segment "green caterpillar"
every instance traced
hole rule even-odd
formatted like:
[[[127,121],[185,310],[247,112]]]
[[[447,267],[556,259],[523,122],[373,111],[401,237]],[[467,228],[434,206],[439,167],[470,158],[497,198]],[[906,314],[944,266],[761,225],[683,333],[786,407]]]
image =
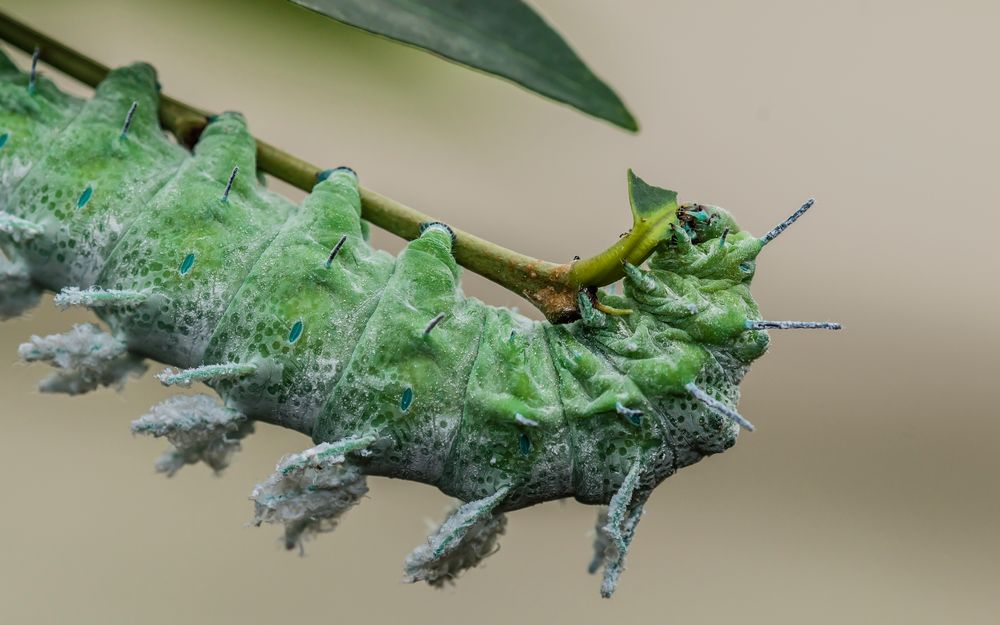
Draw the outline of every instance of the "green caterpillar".
[[[579,292],[580,320],[554,326],[461,295],[450,227],[430,222],[397,258],[368,246],[355,173],[346,167],[325,171],[300,207],[262,187],[255,175],[255,144],[241,115],[227,112],[210,120],[192,153],[167,139],[157,121],[158,87],[153,69],[140,63],[112,71],[87,102],[64,94],[34,71],[24,73],[0,54],[0,246],[7,257],[0,289],[0,311],[8,318],[35,304],[42,288],[58,292],[55,304],[90,306],[111,330],[83,324],[62,335],[34,337],[19,350],[27,361],[49,361],[59,369],[42,390],[78,393],[123,382],[147,357],[171,365],[158,376],[167,386],[205,382],[219,393],[224,405],[205,395],[172,397],[132,424],[135,431],[166,437],[174,446],[156,465],[167,474],[200,460],[221,471],[255,420],[278,424],[308,434],[318,446],[282,460],[275,474],[255,488],[256,522],[283,522],[287,547],[335,526],[339,517],[365,493],[367,474],[426,482],[465,502],[405,561],[406,578],[441,585],[493,552],[508,511],[564,497],[609,507],[599,515],[591,572],[604,569],[602,595],[612,595],[644,504],[655,486],[678,469],[733,446],[740,428],[753,429],[735,410],[740,379],[768,346],[767,328],[808,327],[839,328],[835,323],[763,322],[749,289],[759,251],[810,206],[811,202],[762,238],[743,232],[723,208],[677,204],[676,193],[648,185],[629,171],[629,196],[636,224],[654,216],[670,216],[646,270],[626,263],[623,294],[593,289]]]

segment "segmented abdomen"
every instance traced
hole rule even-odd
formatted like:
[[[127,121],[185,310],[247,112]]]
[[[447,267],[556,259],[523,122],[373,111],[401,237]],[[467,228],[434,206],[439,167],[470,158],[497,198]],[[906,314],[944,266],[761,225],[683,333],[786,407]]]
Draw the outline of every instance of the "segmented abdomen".
[[[255,522],[283,522],[289,549],[316,532],[328,531],[366,493],[365,473],[423,481],[466,501],[405,563],[407,578],[439,585],[491,554],[506,523],[501,512],[571,495],[586,503],[610,504],[600,516],[590,572],[604,567],[603,596],[613,593],[644,505],[654,486],[679,468],[733,445],[740,427],[754,427],[734,410],[745,369],[767,348],[769,328],[840,328],[836,323],[761,321],[749,290],[758,252],[813,205],[811,200],[760,239],[741,231],[725,210],[677,203],[675,192],[648,185],[629,171],[629,200],[641,247],[634,258],[653,252],[646,271],[623,261],[623,294],[589,288],[578,293],[579,322],[554,326],[462,296],[453,252],[454,234],[445,224],[429,223],[396,259],[367,245],[356,174],[346,167],[325,171],[300,207],[262,188],[256,176],[256,145],[239,113],[211,118],[192,154],[167,140],[157,122],[158,89],[152,68],[141,64],[113,71],[86,104],[63,94],[33,72],[25,76],[0,54],[0,246],[13,263],[0,259],[0,320],[38,302],[38,284],[59,291],[56,304],[88,304],[110,325],[115,337],[84,323],[61,335],[34,337],[18,349],[27,361],[50,361],[63,371],[42,383],[43,390],[77,393],[120,382],[148,356],[174,366],[158,375],[166,385],[206,381],[227,401],[223,407],[207,396],[173,396],[133,423],[133,431],[167,437],[175,447],[156,463],[168,475],[199,460],[220,471],[258,419],[312,435],[318,446],[283,459],[272,476],[254,489]],[[620,275],[604,261],[628,257],[624,243],[572,269],[596,269],[596,281]]]
[[[366,472],[428,482],[464,500],[482,499],[509,488],[502,510],[572,495],[585,502],[608,502],[637,461],[650,467],[643,480],[658,482],[677,468],[733,444],[736,427],[696,404],[683,388],[696,381],[733,401],[744,364],[763,351],[764,344],[750,336],[750,351],[734,353],[734,337],[744,332],[743,320],[757,316],[742,274],[703,275],[696,262],[673,266],[670,251],[657,271],[631,281],[624,297],[599,296],[616,307],[636,309],[634,316],[608,317],[593,309],[578,323],[554,327],[461,295],[449,229],[432,225],[396,259],[367,245],[363,235],[356,175],[346,168],[328,171],[299,208],[260,187],[255,174],[255,144],[239,114],[223,114],[210,121],[192,154],[166,140],[156,120],[157,89],[152,68],[136,65],[112,72],[85,106],[53,95],[40,101],[49,108],[35,116],[7,115],[11,145],[30,167],[14,185],[6,212],[44,227],[44,232],[10,249],[29,265],[33,279],[51,288],[99,286],[110,299],[97,311],[133,351],[191,371],[166,376],[175,381],[206,380],[247,416],[296,428],[320,442],[371,434],[390,442],[360,461]],[[739,326],[718,336],[705,334],[722,304],[737,312]],[[731,250],[751,240],[732,227]]]

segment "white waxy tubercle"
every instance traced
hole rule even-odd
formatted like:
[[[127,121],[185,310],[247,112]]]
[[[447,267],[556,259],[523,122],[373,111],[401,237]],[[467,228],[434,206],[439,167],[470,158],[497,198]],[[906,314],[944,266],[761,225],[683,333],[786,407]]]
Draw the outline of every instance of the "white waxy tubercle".
[[[67,287],[54,297],[53,301],[58,308],[65,309],[71,306],[82,306],[90,308],[97,308],[117,306],[135,306],[140,304],[148,298],[147,294],[142,292],[126,290],[107,290],[96,287],[84,290],[77,287]]]
[[[174,447],[159,458],[155,465],[157,471],[172,476],[185,465],[204,462],[218,473],[228,466],[232,454],[240,449],[240,440],[253,432],[253,422],[240,412],[223,406],[207,395],[178,395],[167,399],[151,408],[147,414],[132,422],[131,428],[134,433],[166,438]]]
[[[194,381],[207,381],[229,379],[245,376],[256,371],[256,364],[227,363],[211,364],[183,370],[177,370],[168,367],[155,376],[165,386],[172,386],[177,385],[188,388]]]
[[[10,235],[15,242],[22,242],[42,234],[43,230],[42,226],[38,224],[18,217],[9,213],[0,211],[0,232]]]
[[[365,453],[376,441],[376,436],[369,435],[349,438],[333,443],[324,443],[300,453],[287,456],[278,464],[275,472],[266,480],[255,487],[251,497],[255,503],[254,525],[265,523],[282,523],[285,527],[284,541],[286,549],[301,548],[303,541],[318,533],[333,531],[346,511],[358,503],[367,492],[366,478],[358,466],[349,460],[349,453]]]
[[[146,368],[139,358],[128,354],[124,343],[91,323],[75,325],[70,331],[43,337],[35,335],[28,341],[19,346],[19,355],[25,362],[47,362],[60,371],[40,382],[39,389],[44,392],[59,392],[73,395],[87,392],[102,386],[121,387],[129,375],[143,373]]]
[[[461,572],[476,566],[497,550],[497,540],[506,530],[506,517],[502,514],[494,514],[493,510],[510,491],[510,487],[503,487],[489,497],[467,503],[455,509],[435,532],[428,537],[427,542],[417,547],[406,559],[404,564],[405,582],[425,581],[433,586],[441,587],[446,583],[452,583]]]
[[[782,329],[816,329],[839,330],[842,328],[841,324],[834,322],[818,322],[784,321],[749,320],[746,323],[746,329],[751,330]]]
[[[688,383],[685,387],[692,396],[714,412],[730,419],[746,430],[751,431],[755,429],[753,424],[736,411],[719,400],[712,397],[702,389],[693,383]]]

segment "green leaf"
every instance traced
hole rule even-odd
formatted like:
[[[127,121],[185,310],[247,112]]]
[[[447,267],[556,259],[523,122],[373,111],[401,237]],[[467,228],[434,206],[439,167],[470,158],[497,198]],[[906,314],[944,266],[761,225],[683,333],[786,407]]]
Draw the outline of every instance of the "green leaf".
[[[592,73],[555,30],[521,0],[290,0],[299,5],[349,25],[421,48],[464,65],[506,78],[526,88],[632,131],[638,130],[637,122],[614,91]]]
[[[677,192],[650,185],[634,173],[630,168],[627,173],[629,199],[633,214],[634,221],[638,224],[645,219],[656,216],[661,213],[673,216],[677,209]]]

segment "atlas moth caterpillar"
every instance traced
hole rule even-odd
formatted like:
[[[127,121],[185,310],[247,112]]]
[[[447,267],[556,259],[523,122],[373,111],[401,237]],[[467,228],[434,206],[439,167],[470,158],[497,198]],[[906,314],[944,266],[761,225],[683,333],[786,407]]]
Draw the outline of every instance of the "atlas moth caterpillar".
[[[612,595],[645,503],[656,485],[677,470],[733,446],[740,428],[754,429],[735,409],[739,384],[749,365],[767,350],[769,328],[839,328],[838,324],[763,321],[749,291],[758,253],[811,206],[811,200],[762,238],[750,235],[721,207],[677,204],[676,193],[647,184],[630,171],[627,186],[634,219],[669,213],[671,226],[643,268],[626,263],[623,293],[588,288],[578,294],[579,321],[554,326],[461,295],[450,227],[429,222],[396,258],[366,243],[356,173],[345,166],[325,171],[300,206],[260,186],[255,175],[255,144],[240,113],[225,113],[212,118],[191,152],[167,139],[157,120],[158,88],[152,67],[140,63],[112,71],[87,102],[65,94],[34,70],[24,73],[4,56],[0,65],[0,246],[5,254],[0,308],[8,318],[37,303],[41,289],[56,291],[55,305],[90,307],[109,328],[81,324],[64,334],[32,338],[19,349],[27,361],[47,361],[59,369],[42,390],[81,393],[105,385],[119,385],[149,358],[169,365],[157,376],[166,385],[208,384],[224,401],[204,395],[171,397],[134,422],[133,431],[165,437],[173,445],[156,466],[168,475],[199,460],[220,471],[257,420],[288,427],[311,437],[316,447],[285,458],[254,491],[255,523],[283,523],[287,548],[328,529],[366,492],[366,475],[386,476],[431,484],[463,502],[405,562],[405,577],[440,586],[492,553],[509,511],[564,497],[602,506],[590,571],[603,570],[602,595]]]

